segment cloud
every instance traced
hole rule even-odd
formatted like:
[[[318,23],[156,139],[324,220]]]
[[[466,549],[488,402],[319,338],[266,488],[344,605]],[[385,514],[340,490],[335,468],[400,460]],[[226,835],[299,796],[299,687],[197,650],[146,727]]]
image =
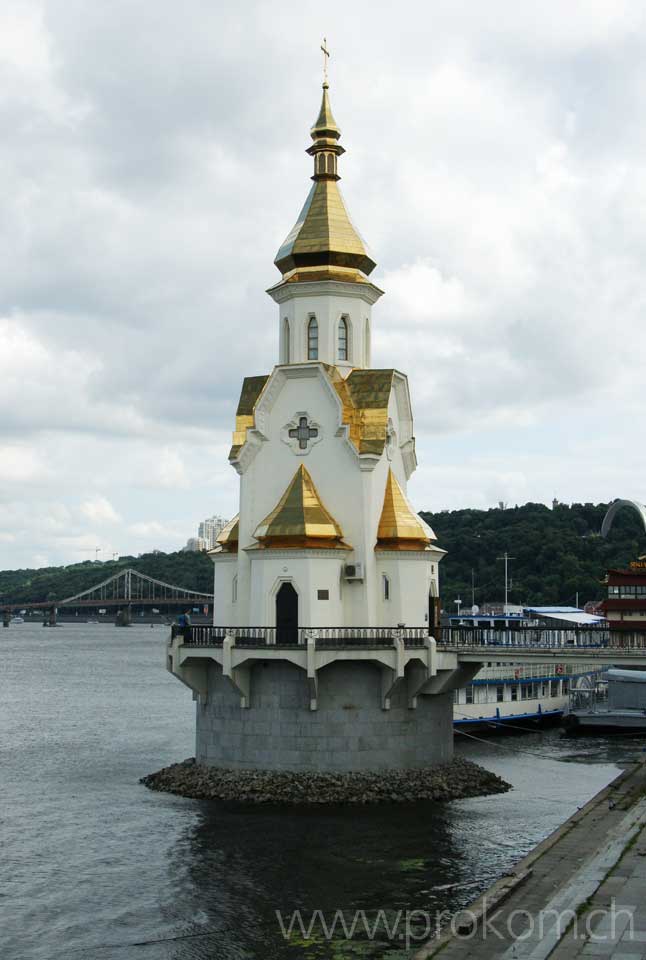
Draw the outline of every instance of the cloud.
[[[320,91],[317,9],[289,0],[280,9],[255,2],[234,9],[195,0],[190,15],[170,2],[90,4],[77,0],[8,0],[0,13],[0,118],[10,134],[0,146],[0,526],[13,541],[0,546],[0,564],[33,563],[34,550],[49,562],[83,558],[94,545],[118,551],[182,545],[204,515],[236,513],[238,478],[225,461],[242,376],[269,372],[277,358],[278,315],[264,290],[278,278],[272,258],[297,216],[309,186],[310,160],[304,154]],[[331,99],[343,133],[342,188],[351,213],[379,260],[374,279],[387,293],[373,311],[374,365],[395,365],[410,375],[420,469],[412,487],[418,506],[485,504],[499,499],[610,498],[630,492],[643,463],[634,425],[640,421],[646,351],[644,258],[646,254],[646,130],[634,120],[645,111],[646,10],[635,0],[529,4],[440,0],[431,8],[417,0],[347,4],[332,0],[326,10],[333,47]],[[582,470],[570,453],[583,436]],[[356,35],[371,56],[356,58]]]
[[[101,525],[118,523],[121,519],[108,499],[102,496],[97,496],[82,503],[80,507],[81,514],[88,520],[95,524]]]
[[[138,522],[130,525],[128,529],[135,537],[148,539],[152,537],[162,538],[167,541],[170,537],[181,537],[183,533],[170,529],[158,521]]]
[[[45,472],[45,467],[36,450],[23,445],[15,444],[1,444],[0,449],[0,482],[7,484],[23,484],[36,478],[42,477]]]

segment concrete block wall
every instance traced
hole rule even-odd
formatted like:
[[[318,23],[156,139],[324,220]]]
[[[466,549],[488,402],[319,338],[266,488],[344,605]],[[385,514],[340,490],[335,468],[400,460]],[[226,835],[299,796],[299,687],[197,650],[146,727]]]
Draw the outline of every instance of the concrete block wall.
[[[381,709],[381,672],[377,665],[363,662],[336,662],[318,672],[318,711],[310,711],[308,686],[304,671],[284,661],[256,663],[252,668],[250,708],[241,709],[239,696],[216,664],[209,666],[207,702],[197,702],[196,756],[199,763],[233,768],[308,771],[365,771],[429,766],[449,761],[453,756],[452,694],[419,697],[417,709],[408,709],[406,682],[393,692],[390,711]]]

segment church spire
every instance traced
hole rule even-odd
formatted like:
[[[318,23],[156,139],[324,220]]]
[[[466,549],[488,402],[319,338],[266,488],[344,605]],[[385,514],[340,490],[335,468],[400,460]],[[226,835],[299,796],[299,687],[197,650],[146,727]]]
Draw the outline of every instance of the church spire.
[[[324,80],[321,107],[317,119],[310,132],[313,143],[306,151],[314,158],[314,171],[313,180],[332,179],[336,180],[340,179],[337,170],[337,158],[345,152],[344,148],[338,143],[341,132],[334,119],[331,108],[328,94],[329,84]]]
[[[326,75],[323,84],[323,93],[319,114],[310,132],[313,143],[306,149],[314,161],[313,186],[297,221],[276,255],[275,264],[286,280],[312,280],[312,273],[324,278],[364,281],[376,265],[363,240],[351,221],[338,187],[338,159],[345,151],[339,142],[341,132],[333,116],[329,96],[329,86]]]

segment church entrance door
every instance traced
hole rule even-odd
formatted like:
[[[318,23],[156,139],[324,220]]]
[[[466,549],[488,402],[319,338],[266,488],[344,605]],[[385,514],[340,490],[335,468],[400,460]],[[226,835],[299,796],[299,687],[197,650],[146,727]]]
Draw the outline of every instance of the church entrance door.
[[[276,644],[297,644],[298,640],[298,594],[290,582],[284,582],[276,594]]]

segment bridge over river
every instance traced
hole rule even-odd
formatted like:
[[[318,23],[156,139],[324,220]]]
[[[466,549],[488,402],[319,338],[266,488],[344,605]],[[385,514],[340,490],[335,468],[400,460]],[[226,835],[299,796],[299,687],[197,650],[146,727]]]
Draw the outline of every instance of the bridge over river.
[[[0,602],[4,628],[9,626],[12,615],[19,611],[42,611],[45,615],[44,622],[50,626],[56,625],[58,612],[62,610],[83,610],[87,612],[111,609],[116,611],[118,625],[125,626],[131,622],[133,608],[173,611],[189,607],[206,608],[206,612],[213,610],[213,594],[198,591],[167,583],[144,574],[131,567],[118,572],[97,584],[72,596],[57,600],[50,599],[37,602]]]

